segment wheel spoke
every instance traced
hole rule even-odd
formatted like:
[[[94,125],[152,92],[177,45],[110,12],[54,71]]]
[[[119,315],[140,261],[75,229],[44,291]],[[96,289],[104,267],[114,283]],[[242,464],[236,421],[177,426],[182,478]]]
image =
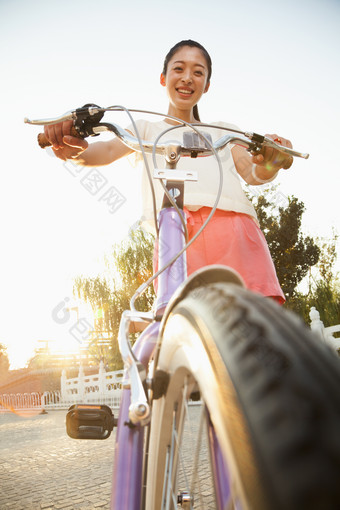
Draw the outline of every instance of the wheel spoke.
[[[166,461],[163,494],[163,510],[170,510],[183,507],[177,501],[179,492],[185,494],[185,498],[190,500],[190,507],[186,501],[184,508],[207,510],[211,510],[216,508],[211,468],[209,455],[207,455],[206,414],[204,406],[188,406],[188,397],[192,385],[186,381],[182,389],[180,401],[175,403],[172,420],[171,443],[168,448],[168,453]],[[203,480],[200,472],[201,463],[205,465]]]
[[[199,480],[198,464],[200,453],[201,446],[202,442],[202,438],[204,422],[204,413],[202,408],[200,415],[199,426],[199,431],[197,437],[195,449],[195,454],[192,475],[190,491],[191,494],[194,494],[195,490],[195,484],[196,482],[199,494],[199,501],[202,501],[202,497]]]

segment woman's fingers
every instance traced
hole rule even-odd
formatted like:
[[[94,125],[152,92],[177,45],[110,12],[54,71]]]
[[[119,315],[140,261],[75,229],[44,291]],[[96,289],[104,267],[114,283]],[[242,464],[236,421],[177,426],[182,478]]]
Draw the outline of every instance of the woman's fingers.
[[[53,153],[59,158],[63,160],[72,159],[78,157],[83,151],[87,149],[88,145],[87,141],[79,137],[71,136],[71,130],[73,127],[73,120],[67,121],[47,126],[44,129],[45,135],[52,145]]]
[[[88,142],[82,138],[69,135],[64,135],[63,140],[64,145],[71,147],[78,148],[84,150],[88,147]]]
[[[258,165],[263,166],[270,170],[278,170],[281,168],[288,169],[292,165],[293,161],[292,157],[271,147],[263,147],[260,153],[253,156],[252,159],[253,163]],[[276,134],[266,134],[265,136],[271,139],[280,145],[284,147],[292,148],[292,144],[289,140],[282,137]]]
[[[58,150],[64,147],[65,145],[63,140],[64,136],[70,135],[72,126],[74,121],[70,120],[64,122],[51,125],[45,126],[44,131],[45,135],[53,146],[53,149]]]

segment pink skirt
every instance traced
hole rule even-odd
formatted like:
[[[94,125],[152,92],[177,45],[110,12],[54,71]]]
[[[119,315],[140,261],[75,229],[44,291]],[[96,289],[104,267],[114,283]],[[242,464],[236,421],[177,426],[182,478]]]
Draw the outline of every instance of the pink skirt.
[[[237,271],[243,279],[247,288],[253,291],[272,298],[282,304],[285,298],[277,278],[275,268],[264,235],[253,219],[249,215],[218,209],[204,230],[187,250],[187,265],[188,275],[205,266],[213,264],[220,264],[228,266]],[[211,212],[211,208],[203,207],[196,211],[188,211],[185,207],[189,240],[193,237],[205,221]],[[155,248],[154,263],[157,267],[157,248]]]

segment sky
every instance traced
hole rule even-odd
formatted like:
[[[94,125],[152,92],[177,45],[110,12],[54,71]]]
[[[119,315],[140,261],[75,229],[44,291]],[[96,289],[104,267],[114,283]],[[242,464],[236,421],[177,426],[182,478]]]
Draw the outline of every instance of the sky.
[[[270,0],[209,1],[180,0],[119,2],[112,0],[39,1],[0,0],[1,115],[0,132],[1,154],[0,225],[1,245],[0,268],[0,343],[6,345],[12,369],[23,367],[42,341],[48,340],[56,350],[78,346],[82,332],[75,311],[67,311],[75,305],[72,295],[73,279],[80,274],[95,275],[102,269],[103,255],[109,253],[113,244],[123,240],[140,216],[139,171],[125,160],[99,169],[102,186],[100,193],[94,193],[83,174],[37,147],[36,138],[39,128],[24,124],[23,118],[52,118],[91,101],[102,106],[114,105],[167,112],[167,99],[159,78],[165,54],[179,40],[191,38],[204,45],[212,56],[213,70],[211,86],[200,102],[201,120],[208,122],[223,120],[237,125],[244,130],[278,134],[291,140],[297,150],[310,153],[309,160],[296,160],[292,168],[279,173],[280,197],[295,196],[304,202],[306,209],[303,219],[303,233],[327,239],[331,237],[333,227],[340,233],[338,196],[340,180],[339,166],[340,68],[340,0],[334,0]],[[104,195],[114,188],[120,197],[120,207],[112,211]],[[119,113],[112,121],[127,127],[129,120]],[[81,309],[80,316],[85,318],[87,312]]]

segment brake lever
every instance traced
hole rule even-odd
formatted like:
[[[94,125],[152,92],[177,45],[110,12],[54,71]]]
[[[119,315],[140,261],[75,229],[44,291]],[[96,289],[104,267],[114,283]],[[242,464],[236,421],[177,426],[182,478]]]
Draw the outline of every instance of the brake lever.
[[[75,110],[69,111],[60,117],[52,119],[44,119],[32,120],[25,118],[23,122],[34,125],[50,125],[69,120],[73,120],[74,124],[71,128],[71,135],[83,139],[89,136],[98,136],[99,133],[94,131],[100,122],[106,110],[94,104],[87,104],[82,107]],[[38,138],[39,147],[44,148],[51,146],[51,144],[44,133],[39,133],[37,138]]]
[[[250,132],[246,132],[245,135],[254,143],[254,147],[250,146],[248,150],[251,154],[256,155],[262,150],[262,147],[270,147],[281,152],[289,155],[295,157],[300,157],[304,159],[309,159],[309,153],[302,153],[281,145],[276,142],[270,138],[264,136],[259,134]]]
[[[97,127],[104,115],[104,111],[97,105],[93,104],[85,104],[83,107],[76,109],[74,113],[75,119],[74,127],[78,133],[81,138],[85,138],[89,136],[97,136],[100,134],[94,132],[94,128]]]

